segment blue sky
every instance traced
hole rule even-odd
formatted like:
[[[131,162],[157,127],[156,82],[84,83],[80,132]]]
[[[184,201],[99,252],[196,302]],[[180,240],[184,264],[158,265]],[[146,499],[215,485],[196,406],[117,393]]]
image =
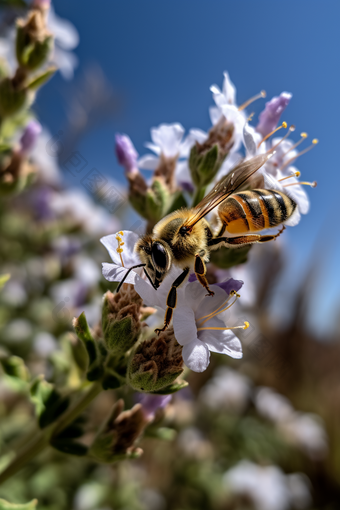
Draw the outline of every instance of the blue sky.
[[[296,138],[302,130],[321,141],[317,147],[302,158],[297,165],[305,180],[318,180],[318,188],[308,191],[312,202],[311,211],[297,227],[286,232],[290,245],[290,274],[293,280],[303,274],[313,254],[321,263],[317,313],[313,314],[314,326],[333,320],[340,303],[338,259],[340,254],[340,243],[336,235],[338,231],[337,207],[340,197],[340,172],[338,159],[340,67],[338,58],[340,47],[340,2],[336,0],[261,1],[239,0],[126,0],[122,1],[56,0],[54,4],[57,13],[73,22],[80,34],[80,44],[76,51],[80,64],[77,74],[89,63],[98,61],[113,86],[122,98],[121,113],[88,134],[79,148],[93,166],[123,182],[123,177],[113,154],[113,136],[116,131],[128,133],[141,155],[148,151],[142,145],[150,139],[150,128],[164,122],[179,122],[187,129],[196,127],[206,130],[210,127],[208,108],[212,103],[209,87],[214,83],[222,85],[223,71],[227,70],[237,88],[237,100],[239,104],[265,88],[268,99],[286,90],[294,96],[282,120],[296,124]],[[70,86],[57,76],[41,91],[38,103],[40,118],[54,134],[65,122],[65,98]],[[260,113],[265,101],[258,101],[251,110]]]

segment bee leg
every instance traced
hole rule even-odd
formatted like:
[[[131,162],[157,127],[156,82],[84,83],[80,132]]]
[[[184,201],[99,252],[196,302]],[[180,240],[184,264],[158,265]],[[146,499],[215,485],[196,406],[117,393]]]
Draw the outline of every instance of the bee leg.
[[[206,274],[206,268],[205,263],[203,259],[200,255],[196,255],[194,267],[194,269],[197,279],[201,284],[208,292],[207,296],[213,296],[214,292],[210,290],[205,274]]]
[[[230,238],[225,238],[225,245],[230,248],[236,248],[244,245],[256,243],[263,243],[271,241],[276,239],[285,230],[285,226],[282,226],[281,230],[277,234],[273,235],[249,235]]]
[[[155,329],[155,333],[159,334],[167,329],[172,319],[173,311],[176,307],[177,301],[177,288],[183,283],[189,272],[189,268],[185,268],[181,274],[176,278],[171,287],[167,297],[167,308],[165,314],[164,321],[164,325],[162,329]]]

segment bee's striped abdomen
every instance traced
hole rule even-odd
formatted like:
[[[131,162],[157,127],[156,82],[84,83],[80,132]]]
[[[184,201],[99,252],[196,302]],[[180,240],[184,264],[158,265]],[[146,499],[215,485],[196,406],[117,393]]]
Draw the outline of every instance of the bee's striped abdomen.
[[[234,234],[239,234],[259,231],[277,226],[287,220],[293,213],[296,207],[296,203],[288,196],[282,192],[275,190],[257,189],[253,190],[235,193],[222,203],[218,210],[218,213],[222,222],[226,227],[227,232]]]

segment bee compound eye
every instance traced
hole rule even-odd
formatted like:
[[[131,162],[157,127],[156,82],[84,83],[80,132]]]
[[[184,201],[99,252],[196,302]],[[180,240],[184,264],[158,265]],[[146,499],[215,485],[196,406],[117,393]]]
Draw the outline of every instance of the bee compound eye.
[[[165,270],[167,266],[167,254],[165,249],[163,245],[159,243],[154,243],[152,247],[152,259],[156,268],[158,268],[161,270]]]

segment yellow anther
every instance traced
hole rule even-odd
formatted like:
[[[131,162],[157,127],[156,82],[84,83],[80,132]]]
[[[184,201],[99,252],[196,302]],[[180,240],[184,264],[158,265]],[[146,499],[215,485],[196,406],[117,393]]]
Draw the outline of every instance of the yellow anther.
[[[264,142],[275,133],[279,130],[283,128],[287,128],[287,123],[285,122],[283,122],[280,126],[276,128],[265,136],[259,143],[257,146],[257,148],[259,148],[263,142]]]
[[[312,141],[312,145],[313,144],[315,145],[319,143],[319,140],[317,139],[313,139]]]
[[[300,177],[301,173],[300,171],[296,171],[295,174],[296,177]]]
[[[231,296],[235,296],[239,298],[240,296],[235,290],[231,290],[230,294]]]
[[[265,98],[266,96],[266,91],[264,90],[263,89],[260,93],[262,98]]]
[[[123,237],[124,233],[121,231],[119,231],[117,235],[115,237],[118,243],[118,247],[116,248],[116,252],[119,254],[122,266],[124,267],[124,264],[122,256],[123,250],[122,246],[125,244],[122,240],[122,239],[118,234],[122,235]]]
[[[300,137],[307,138],[308,134],[307,136],[307,133],[303,132],[299,135],[302,136]]]
[[[245,321],[244,324],[244,329],[243,327],[244,330],[248,329],[250,325],[248,321]]]

